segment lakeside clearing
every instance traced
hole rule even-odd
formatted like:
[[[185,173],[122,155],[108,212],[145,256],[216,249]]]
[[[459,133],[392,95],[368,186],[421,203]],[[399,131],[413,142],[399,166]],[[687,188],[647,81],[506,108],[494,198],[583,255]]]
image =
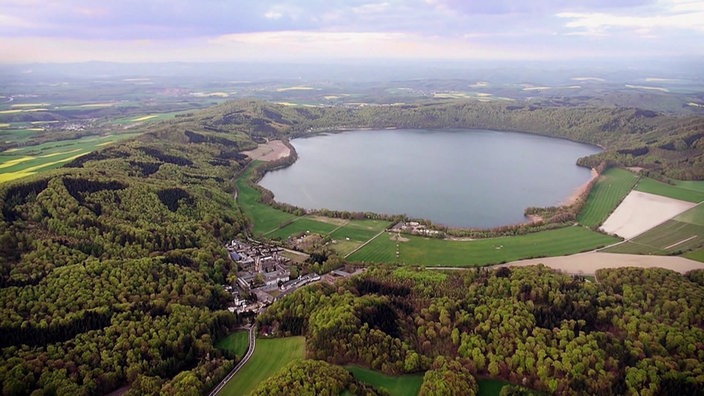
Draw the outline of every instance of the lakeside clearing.
[[[264,144],[260,144],[256,149],[242,152],[253,160],[262,161],[272,161],[288,157],[290,154],[290,148],[284,144],[281,140],[272,140]]]

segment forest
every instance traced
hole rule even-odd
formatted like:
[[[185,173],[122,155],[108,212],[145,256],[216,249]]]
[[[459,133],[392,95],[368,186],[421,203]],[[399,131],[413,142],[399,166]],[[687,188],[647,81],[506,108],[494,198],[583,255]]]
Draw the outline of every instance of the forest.
[[[225,310],[230,298],[221,285],[234,283],[236,270],[223,247],[225,240],[246,236],[252,224],[235,204],[235,177],[250,161],[241,153],[270,138],[285,138],[322,131],[364,127],[478,127],[548,134],[605,146],[606,152],[581,161],[586,165],[608,161],[615,165],[644,166],[653,176],[701,179],[704,120],[628,109],[600,108],[535,107],[528,103],[503,104],[462,101],[390,106],[295,108],[243,99],[154,124],[141,137],[107,146],[56,169],[0,185],[0,376],[3,394],[104,394],[126,386],[131,394],[205,393],[235,364],[234,357],[212,346],[235,326],[241,319]],[[482,270],[447,274],[406,270],[375,270],[338,288],[313,286],[280,301],[259,321],[282,334],[305,334],[310,357],[333,364],[356,363],[388,373],[428,371],[429,381],[451,369],[453,376],[487,375],[555,393],[583,388],[593,392],[618,393],[634,389],[656,392],[673,389],[702,391],[701,274],[690,274],[687,278],[661,271],[600,272],[598,285],[537,268],[496,273]],[[353,389],[344,377],[340,389]],[[293,372],[318,369],[298,367]]]
[[[520,386],[555,394],[704,394],[704,328],[702,324],[704,288],[704,271],[698,270],[685,275],[662,269],[623,268],[597,271],[597,282],[557,273],[541,266],[441,272],[410,268],[376,267],[359,276],[333,286],[320,284],[297,291],[288,298],[274,303],[257,321],[264,331],[280,335],[305,335],[308,357],[337,365],[357,364],[389,374],[426,372],[420,394],[474,394],[477,376],[503,379]]]

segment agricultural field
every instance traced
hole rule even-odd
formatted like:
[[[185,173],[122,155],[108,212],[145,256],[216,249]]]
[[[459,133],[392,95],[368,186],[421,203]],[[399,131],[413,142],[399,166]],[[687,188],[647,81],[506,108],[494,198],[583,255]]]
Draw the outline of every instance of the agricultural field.
[[[671,184],[664,183],[650,178],[641,178],[637,184],[635,190],[641,191],[676,199],[691,202],[698,203],[704,201],[704,181],[675,181]]]
[[[261,382],[265,380],[274,374],[290,362],[305,358],[305,341],[304,337],[286,337],[288,338],[265,339],[257,339],[254,353],[250,359],[241,369],[226,385],[218,395],[225,396],[239,396],[248,394]]]
[[[249,333],[246,331],[236,331],[219,340],[215,343],[215,347],[222,350],[226,350],[232,353],[239,358],[242,358],[246,352],[248,348],[249,342]]]
[[[124,126],[128,126],[133,125],[138,123],[151,122],[161,121],[173,119],[177,114],[183,114],[183,111],[176,111],[178,112],[156,113],[140,115],[135,115],[127,117],[119,118],[111,121],[112,124]]]
[[[592,231],[584,227],[570,227],[518,236],[484,239],[468,241],[445,240],[403,235],[399,239],[396,234],[386,233],[379,236],[349,257],[349,261],[374,263],[387,262],[396,262],[412,265],[435,266],[477,266],[502,263],[529,258],[567,255],[599,248],[617,242],[617,238]]]
[[[59,167],[65,163],[111,143],[136,136],[136,134],[118,134],[120,135],[93,136],[72,140],[65,140],[7,150],[0,153],[0,183],[24,177],[43,171]]]
[[[701,248],[704,244],[704,204],[700,204],[664,223],[647,231],[624,243],[605,249],[604,252],[635,254],[652,254],[656,255],[675,254]],[[697,259],[701,253],[693,252],[693,259]]]
[[[631,190],[639,178],[630,171],[618,168],[610,168],[601,175],[591,191],[584,206],[577,217],[577,221],[584,226],[595,228],[603,223],[609,215],[612,212]]]

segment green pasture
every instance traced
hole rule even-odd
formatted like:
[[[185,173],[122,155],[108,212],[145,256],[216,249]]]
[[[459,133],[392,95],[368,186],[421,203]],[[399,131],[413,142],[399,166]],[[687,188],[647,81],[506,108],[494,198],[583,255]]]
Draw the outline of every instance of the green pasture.
[[[249,333],[246,331],[236,331],[219,340],[215,344],[216,348],[229,351],[239,358],[242,358],[246,352],[248,348],[249,340]]]
[[[704,192],[704,181],[690,181],[672,180],[673,184],[678,187],[689,190]]]
[[[698,203],[704,201],[704,181],[691,181],[685,182],[681,181],[677,181],[672,184],[665,183],[649,178],[641,178],[635,188],[636,190],[685,201]]]
[[[630,171],[618,168],[610,168],[602,174],[592,188],[585,204],[577,217],[577,221],[581,224],[590,227],[596,227],[602,224],[606,219],[631,190],[638,179],[638,177]]]
[[[309,232],[324,235],[329,235],[336,241],[335,248],[342,253],[348,252],[365,242],[382,230],[389,226],[389,222],[381,220],[351,220],[313,216],[306,216],[298,217],[259,202],[260,193],[249,184],[254,168],[260,163],[255,161],[243,173],[236,181],[238,196],[237,200],[240,207],[252,222],[254,233],[274,239],[285,239],[293,235]]]
[[[383,389],[387,391],[390,396],[408,396],[417,395],[422,384],[424,375],[423,373],[410,375],[394,376],[387,376],[377,371],[357,366],[352,365],[345,367],[356,379],[377,389]],[[477,396],[498,396],[502,388],[509,383],[503,380],[491,379],[477,379],[478,389]],[[540,394],[536,391],[535,394]]]
[[[434,266],[477,266],[509,262],[521,259],[566,255],[596,249],[617,242],[617,238],[592,231],[584,227],[575,226],[518,236],[504,237],[467,241],[445,240],[415,236],[402,235],[398,242],[395,234],[387,233],[381,235],[349,257],[349,261],[374,263],[387,262],[396,262],[413,265]],[[398,260],[396,256],[397,248],[399,253]]]
[[[42,132],[42,128],[34,127],[22,127],[18,126],[11,128],[0,128],[0,142],[7,143],[16,143],[23,142],[27,140],[32,137],[39,132]]]
[[[653,254],[657,255],[674,254],[700,248],[704,245],[704,205],[700,204],[638,236],[625,243],[614,246],[604,250],[604,252],[634,254]],[[695,252],[693,257],[698,257]]]
[[[294,219],[296,216],[263,204],[259,202],[260,194],[249,183],[254,168],[259,163],[255,161],[252,165],[248,167],[236,181],[237,192],[237,201],[242,210],[252,221],[253,225],[252,229],[255,234],[264,234],[272,232]]]
[[[105,145],[136,136],[136,134],[118,134],[120,135],[96,136],[91,136],[78,139],[50,142],[38,145],[27,146],[9,150],[0,153],[0,182],[12,180],[31,175],[42,171],[59,167],[65,163],[95,150]]]
[[[688,252],[683,255],[683,257],[697,261],[704,262],[704,248],[699,248],[699,249]]]
[[[226,385],[219,394],[225,396],[231,395],[234,396],[246,395],[256,388],[259,383],[270,377],[285,366],[291,361],[303,359],[305,355],[305,346],[304,337],[286,337],[288,338],[264,339],[258,339],[256,342],[256,347],[253,355],[250,359],[230,381]]]
[[[384,389],[388,392],[390,396],[402,396],[417,395],[423,381],[423,374],[396,376],[388,376],[376,371],[357,366],[347,366],[346,369],[358,380],[372,386],[377,389]]]
[[[339,227],[334,224],[318,221],[305,217],[300,217],[294,219],[291,223],[281,228],[275,230],[264,235],[270,238],[285,239],[292,235],[296,235],[302,233],[315,233],[325,235]]]

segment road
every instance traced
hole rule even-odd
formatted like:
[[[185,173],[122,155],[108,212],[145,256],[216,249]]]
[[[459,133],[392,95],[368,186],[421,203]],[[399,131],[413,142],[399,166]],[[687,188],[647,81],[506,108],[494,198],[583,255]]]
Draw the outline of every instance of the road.
[[[256,325],[251,325],[249,332],[249,344],[248,349],[246,353],[242,359],[222,381],[209,393],[209,396],[213,396],[217,395],[232,378],[247,362],[253,354],[255,349],[255,345],[256,339],[255,335],[256,333]]]

